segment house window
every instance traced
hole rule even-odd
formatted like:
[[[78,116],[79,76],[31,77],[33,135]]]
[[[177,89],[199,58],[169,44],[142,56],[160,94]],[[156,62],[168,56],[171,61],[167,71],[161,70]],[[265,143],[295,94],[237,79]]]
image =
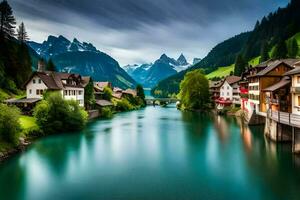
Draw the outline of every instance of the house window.
[[[64,92],[65,97],[66,96],[68,95],[68,91],[66,89]]]
[[[32,90],[30,88],[29,90],[29,94],[32,94]]]
[[[298,96],[298,106],[300,106],[300,96]]]
[[[78,91],[78,94],[81,95],[82,95],[82,91]]]
[[[69,96],[71,96],[71,90],[69,90]]]
[[[297,79],[297,83],[300,84],[300,76],[298,76]]]
[[[35,78],[34,80],[33,78],[33,84],[37,83],[36,82]]]
[[[36,95],[42,95],[43,94],[43,90],[39,89],[36,90]]]
[[[38,79],[38,83],[41,84],[41,79]]]
[[[227,86],[228,91],[229,90],[229,86]]]
[[[229,92],[227,92],[227,96],[229,96]]]

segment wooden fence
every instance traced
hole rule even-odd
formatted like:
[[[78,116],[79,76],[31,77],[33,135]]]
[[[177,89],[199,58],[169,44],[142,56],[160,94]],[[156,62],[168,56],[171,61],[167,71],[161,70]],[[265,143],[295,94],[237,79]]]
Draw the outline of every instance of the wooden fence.
[[[290,113],[274,111],[269,111],[267,116],[272,119],[276,121],[277,122],[288,125],[295,127],[296,127],[300,128],[300,115],[298,115]]]

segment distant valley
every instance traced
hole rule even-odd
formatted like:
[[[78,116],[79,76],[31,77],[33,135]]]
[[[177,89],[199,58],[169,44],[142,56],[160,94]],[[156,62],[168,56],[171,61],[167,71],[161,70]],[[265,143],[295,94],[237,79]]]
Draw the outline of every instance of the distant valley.
[[[150,63],[138,65],[137,64],[124,66],[123,69],[137,82],[141,84],[145,87],[150,88],[154,87],[159,81],[186,69],[191,66],[191,64],[187,62],[187,61],[184,55],[182,54],[176,59],[168,57],[165,53],[161,57],[152,63]],[[198,59],[194,59],[196,62],[200,60]]]

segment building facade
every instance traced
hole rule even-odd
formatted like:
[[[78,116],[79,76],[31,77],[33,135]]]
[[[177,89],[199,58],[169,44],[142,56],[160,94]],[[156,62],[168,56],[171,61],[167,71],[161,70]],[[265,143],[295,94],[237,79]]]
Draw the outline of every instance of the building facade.
[[[58,72],[44,71],[44,72],[40,71],[38,72],[34,72],[30,78],[25,84],[26,90],[26,99],[42,99],[45,91],[56,91],[60,92],[64,99],[69,100],[74,100],[78,102],[80,106],[84,106],[84,88],[86,84],[87,77],[84,78],[77,74],[66,73]]]

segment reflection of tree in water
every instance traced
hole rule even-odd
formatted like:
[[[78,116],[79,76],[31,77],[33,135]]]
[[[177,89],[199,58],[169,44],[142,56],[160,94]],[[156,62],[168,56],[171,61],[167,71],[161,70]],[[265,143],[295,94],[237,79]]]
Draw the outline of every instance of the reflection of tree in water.
[[[187,112],[182,112],[182,120],[184,123],[184,128],[186,133],[188,133],[187,136],[191,143],[197,144],[202,141],[205,141],[201,139],[206,136],[209,131],[208,130],[210,123],[211,125],[211,120],[212,116],[210,114],[206,113],[201,113],[189,112],[185,111]]]
[[[300,184],[300,166],[294,162],[294,156],[291,151],[291,144],[282,144],[273,142],[268,139],[264,137],[264,126],[249,126],[240,122],[239,123],[241,130],[241,135],[245,149],[245,154],[250,170],[256,175],[248,177],[261,177],[260,181],[269,194],[271,198],[286,199],[295,199],[296,197],[290,195],[297,194],[299,190]]]
[[[51,172],[55,173],[55,174],[63,176],[68,166],[71,156],[77,155],[77,156],[79,160],[79,154],[81,142],[83,135],[72,134],[68,135],[69,134],[63,134],[65,135],[57,136],[52,136],[36,144],[35,145],[35,151],[40,155],[42,159],[48,163],[48,165],[52,170]]]
[[[16,199],[23,199],[25,195],[26,189],[26,169],[21,164],[21,161],[15,162],[15,159],[19,159],[17,158],[12,158],[12,160],[8,160],[7,162],[3,163],[1,163],[0,172],[0,199],[7,199],[11,200]]]

